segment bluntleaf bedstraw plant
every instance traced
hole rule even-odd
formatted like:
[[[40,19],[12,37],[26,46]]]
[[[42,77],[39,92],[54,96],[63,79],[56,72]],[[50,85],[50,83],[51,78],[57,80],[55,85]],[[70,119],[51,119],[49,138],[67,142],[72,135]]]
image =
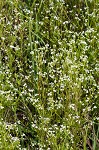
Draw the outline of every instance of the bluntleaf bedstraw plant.
[[[98,113],[99,105],[98,94],[99,72],[98,57],[99,41],[98,43],[99,35],[99,15],[98,11],[99,7],[99,2],[96,0],[41,0],[7,0],[3,1],[0,1],[0,41],[1,39],[0,52],[0,149],[3,150],[58,150],[99,150],[99,111]]]

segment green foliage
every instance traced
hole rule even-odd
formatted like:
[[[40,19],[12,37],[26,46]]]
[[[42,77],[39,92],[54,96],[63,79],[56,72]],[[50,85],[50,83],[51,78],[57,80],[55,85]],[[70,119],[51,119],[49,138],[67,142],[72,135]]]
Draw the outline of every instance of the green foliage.
[[[86,1],[78,0],[32,0],[6,0],[4,1],[0,1],[0,7],[1,11],[0,16],[0,39],[1,43],[0,48],[1,49],[0,56],[0,119],[0,149],[9,150],[20,149],[33,150],[88,150],[86,149],[94,150],[98,150],[99,146],[99,111],[98,113],[99,105],[98,95],[99,71],[98,59],[99,41],[98,43],[99,35],[99,16],[98,12],[99,4],[97,0],[84,0]]]

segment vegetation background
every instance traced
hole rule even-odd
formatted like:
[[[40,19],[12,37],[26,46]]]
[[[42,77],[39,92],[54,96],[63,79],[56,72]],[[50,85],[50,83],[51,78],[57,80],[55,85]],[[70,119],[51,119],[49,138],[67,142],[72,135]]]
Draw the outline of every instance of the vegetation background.
[[[1,40],[0,49],[0,150],[99,150],[99,101],[98,96],[99,84],[99,65],[98,61],[99,39],[99,0],[0,0],[0,42]]]

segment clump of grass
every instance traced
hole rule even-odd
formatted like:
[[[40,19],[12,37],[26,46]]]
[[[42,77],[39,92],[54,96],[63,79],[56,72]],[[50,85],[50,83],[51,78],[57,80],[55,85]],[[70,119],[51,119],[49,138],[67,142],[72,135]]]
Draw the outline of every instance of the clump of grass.
[[[0,6],[1,10],[1,25],[0,23],[1,29],[0,33],[1,41],[1,59],[0,63],[1,67],[0,88],[1,92],[0,96],[1,138],[1,149],[24,149],[31,150],[29,149],[62,150],[82,150],[91,149],[96,150],[99,146],[99,122],[99,115],[98,111],[99,107],[98,100],[98,55],[97,55],[99,46],[98,41],[99,36],[98,31],[98,7],[99,5],[97,1],[83,1],[59,0],[51,1],[41,0],[27,1],[7,0],[3,2],[2,1]]]

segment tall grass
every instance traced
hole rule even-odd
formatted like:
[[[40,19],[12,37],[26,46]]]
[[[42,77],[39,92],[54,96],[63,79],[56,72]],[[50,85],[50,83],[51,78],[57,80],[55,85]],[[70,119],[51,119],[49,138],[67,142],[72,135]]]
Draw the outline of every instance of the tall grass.
[[[98,59],[99,41],[98,43],[99,33],[99,16],[98,12],[99,4],[97,0],[87,0],[83,1],[79,0],[72,1],[72,0],[27,0],[6,0],[0,2],[0,7],[1,11],[0,16],[0,38],[1,42],[0,65],[0,116],[0,150],[11,150],[18,149],[35,150],[98,150],[99,146],[99,111],[98,113],[99,106],[98,93],[99,85],[98,87],[99,79],[98,72],[99,70]]]

